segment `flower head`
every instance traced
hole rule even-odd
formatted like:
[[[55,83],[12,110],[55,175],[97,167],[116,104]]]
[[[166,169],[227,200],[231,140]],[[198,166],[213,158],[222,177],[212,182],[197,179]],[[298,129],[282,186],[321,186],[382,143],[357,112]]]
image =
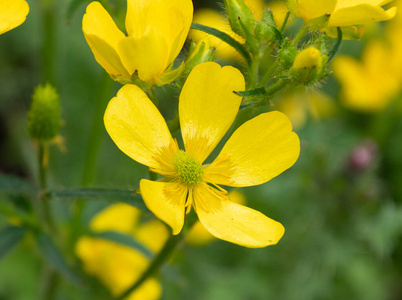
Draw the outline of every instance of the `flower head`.
[[[142,81],[158,84],[158,80],[164,72],[168,70],[172,63],[179,53],[186,39],[192,20],[193,7],[191,0],[127,0],[127,12],[125,25],[128,36],[120,31],[110,16],[100,3],[95,1],[88,5],[82,26],[85,37],[98,63],[116,80],[131,82],[132,76],[136,74]]]
[[[190,74],[183,87],[179,101],[179,112],[181,128],[185,151],[179,149],[177,142],[173,139],[162,116],[143,91],[134,85],[125,85],[110,102],[104,116],[105,126],[112,139],[123,152],[135,160],[150,167],[150,170],[164,176],[160,181],[141,180],[140,185],[141,194],[148,208],[159,218],[171,226],[174,234],[178,234],[183,227],[185,215],[193,207],[204,227],[214,236],[227,241],[250,247],[262,247],[277,243],[284,233],[283,225],[254,210],[230,201],[228,193],[218,185],[239,187],[257,185],[266,182],[292,166],[298,158],[300,147],[299,139],[292,130],[290,121],[285,115],[279,112],[264,113],[245,123],[235,131],[212,164],[205,164],[205,161],[230,127],[236,116],[242,99],[232,91],[244,90],[245,82],[242,74],[236,69],[229,66],[221,68],[217,63],[209,62],[196,66]]]
[[[112,294],[117,296],[123,292],[137,280],[149,265],[149,259],[141,252],[119,244],[99,238],[95,238],[84,236],[79,239],[76,245],[76,253],[83,263],[85,270],[89,273],[97,277],[111,290]],[[140,242],[150,251],[157,252],[161,249],[168,237],[168,232],[165,226],[158,220],[154,220],[140,224],[140,220],[141,210],[126,204],[118,203],[107,208],[95,216],[92,220],[90,226],[93,232],[114,231],[133,236]],[[128,296],[127,299],[142,299],[155,300],[160,298],[162,290],[158,281],[154,278],[150,278],[143,283],[139,288]]]
[[[20,25],[24,22],[29,11],[28,3],[24,0],[2,0],[0,3],[0,35]]]
[[[396,13],[396,6],[386,10],[380,7],[392,1],[392,0],[327,0],[322,1],[306,0],[287,0],[289,8],[296,16],[302,17],[306,21],[310,21],[328,15],[327,26],[329,26],[325,29],[331,37],[336,32],[335,27],[345,27],[344,32],[345,37],[353,38],[354,36],[357,38],[361,37],[363,30],[357,30],[356,27],[349,27],[356,25],[362,25],[375,22],[388,20],[394,17]]]

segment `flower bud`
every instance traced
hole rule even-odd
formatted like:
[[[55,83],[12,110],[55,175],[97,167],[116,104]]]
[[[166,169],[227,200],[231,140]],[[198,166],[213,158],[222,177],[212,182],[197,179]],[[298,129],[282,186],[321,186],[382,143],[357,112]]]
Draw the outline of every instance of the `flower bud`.
[[[48,141],[56,137],[59,131],[61,122],[60,115],[60,109],[59,96],[55,88],[48,84],[43,86],[41,85],[35,88],[30,109],[28,113],[28,133],[31,138],[40,141]]]
[[[211,46],[210,39],[207,37],[202,39],[197,43],[191,41],[189,52],[187,57],[185,61],[186,66],[183,75],[187,76],[194,67],[199,64],[210,61],[213,61],[215,54],[215,48]]]
[[[361,172],[365,170],[371,166],[377,155],[378,147],[374,140],[368,140],[361,143],[361,144],[354,148],[352,152],[349,157],[349,161],[348,166],[350,170],[357,172]]]
[[[224,0],[224,2],[228,16],[229,16],[229,22],[231,27],[234,32],[247,39],[247,36],[251,33],[253,33],[256,25],[256,21],[252,12],[244,3],[242,0]]]
[[[298,53],[298,51],[295,46],[291,43],[289,38],[287,38],[283,40],[283,42],[282,46],[279,50],[277,54],[278,63],[282,69],[287,70],[291,68]]]
[[[319,75],[321,75],[323,68],[323,57],[320,51],[314,47],[310,47],[303,50],[297,55],[295,59],[292,67],[290,70],[290,76],[291,80],[299,84],[309,85],[315,83],[319,79]]]
[[[259,41],[263,43],[267,43],[271,41],[275,36],[274,27],[275,29],[276,25],[273,14],[271,10],[264,9],[263,13],[263,17],[261,19],[258,23],[255,30],[255,35]]]

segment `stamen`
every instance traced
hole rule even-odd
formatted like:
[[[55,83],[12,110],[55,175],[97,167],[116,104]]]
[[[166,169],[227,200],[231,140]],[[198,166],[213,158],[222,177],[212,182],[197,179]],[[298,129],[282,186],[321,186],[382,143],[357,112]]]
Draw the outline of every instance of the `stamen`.
[[[199,161],[189,154],[183,150],[179,150],[174,154],[173,159],[173,164],[176,171],[181,182],[186,185],[192,185],[200,183],[202,179],[204,171],[202,165]]]

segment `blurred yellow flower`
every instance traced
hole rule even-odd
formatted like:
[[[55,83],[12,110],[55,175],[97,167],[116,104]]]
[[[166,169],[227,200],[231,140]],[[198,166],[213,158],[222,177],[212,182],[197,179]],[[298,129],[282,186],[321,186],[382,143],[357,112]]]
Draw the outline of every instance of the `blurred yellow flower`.
[[[185,240],[187,243],[193,246],[204,246],[215,240],[215,237],[208,232],[205,228],[200,221],[197,221],[191,228],[186,237]],[[242,193],[238,190],[234,190],[230,192],[228,196],[229,196],[232,202],[237,203],[241,205],[245,205],[246,203],[246,198],[243,193]]]
[[[29,11],[28,3],[24,0],[0,0],[0,35],[20,25],[24,22]]]
[[[104,120],[107,131],[118,147],[126,154],[135,160],[150,167],[151,171],[165,176],[161,181],[153,181],[142,179],[140,183],[141,194],[148,208],[159,218],[172,227],[173,234],[178,234],[183,227],[185,214],[189,212],[193,206],[203,226],[215,237],[247,247],[262,247],[277,243],[284,233],[283,225],[254,210],[232,202],[226,191],[217,185],[240,187],[261,184],[278,175],[293,165],[298,158],[300,147],[298,136],[292,131],[291,124],[287,117],[279,112],[264,113],[246,122],[234,132],[215,160],[210,164],[202,165],[230,127],[236,116],[242,99],[232,92],[244,90],[245,84],[243,76],[237,69],[229,66],[221,68],[217,63],[207,62],[196,66],[190,74],[183,87],[179,100],[179,112],[182,135],[186,151],[179,150],[177,141],[173,139],[162,116],[143,91],[134,85],[125,85],[110,102],[105,113]]]
[[[228,19],[223,15],[215,10],[206,8],[195,10],[193,22],[215,28],[229,35],[241,43],[245,42],[244,38],[238,35],[231,30]],[[216,47],[216,54],[219,58],[227,60],[237,60],[241,62],[242,58],[235,49],[218,38],[198,30],[190,30],[189,37],[197,42],[204,38],[208,37],[212,46]],[[244,2],[253,13],[258,22],[262,17],[264,7],[270,8],[273,12],[276,24],[279,26],[283,23],[285,16],[288,11],[285,2],[277,1],[267,4],[266,6],[264,0],[245,0]]]
[[[193,8],[191,0],[153,0],[149,1],[127,0],[127,12],[125,24],[128,36],[120,31],[110,16],[100,3],[95,1],[89,4],[83,19],[82,28],[86,39],[98,63],[116,80],[131,82],[132,76],[137,75],[143,81],[158,85],[158,79],[165,71],[169,71],[172,63],[179,53],[186,39],[192,20]]]
[[[336,35],[335,27],[343,27],[344,35],[348,38],[360,38],[364,31],[364,26],[358,30],[354,25],[362,25],[391,19],[395,16],[397,9],[393,7],[387,10],[383,9],[381,6],[393,1],[391,0],[384,0],[380,1],[376,0],[327,0],[323,1],[305,0],[287,0],[289,9],[293,13],[297,16],[302,18],[306,21],[314,20],[325,15],[329,15],[328,23],[325,25],[329,27],[322,29],[332,36]]]
[[[325,94],[312,91],[305,91],[305,87],[300,87],[287,92],[281,95],[278,100],[278,110],[287,115],[295,128],[300,128],[304,126],[309,116],[310,116],[314,119],[319,119],[328,117],[332,115],[336,112],[336,108],[334,102]]]
[[[95,276],[111,290],[112,294],[116,296],[122,293],[136,281],[149,265],[149,260],[140,252],[128,247],[98,238],[86,237],[81,237],[77,243],[76,248],[77,255],[82,261],[86,272]],[[107,208],[94,217],[90,225],[91,229],[96,232],[109,231],[116,231],[131,235],[153,252],[158,252],[163,246],[169,235],[167,228],[160,221],[156,220],[149,221],[145,223],[140,223],[140,219],[141,211],[127,204],[119,203]],[[133,300],[155,300],[160,298],[163,289],[155,278],[151,278],[146,281],[135,291],[129,295],[126,299]]]

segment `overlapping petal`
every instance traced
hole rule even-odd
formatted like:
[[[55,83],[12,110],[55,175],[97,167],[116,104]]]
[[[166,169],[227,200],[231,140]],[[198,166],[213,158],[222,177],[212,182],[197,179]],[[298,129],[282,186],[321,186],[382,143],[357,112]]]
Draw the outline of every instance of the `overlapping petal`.
[[[292,166],[296,161],[299,155],[300,149],[300,142],[297,134],[293,132],[291,123],[287,116],[282,113],[276,111],[260,115],[248,121],[236,130],[227,142],[218,156],[212,164],[205,169],[204,178],[209,182],[230,186],[251,186],[261,184],[273,178]]]
[[[106,129],[112,139],[122,151],[133,159],[143,164],[155,169],[163,169],[159,157],[171,147],[174,143],[165,121],[159,111],[140,88],[134,85],[125,85],[118,91],[117,96],[112,99],[109,103],[104,116],[104,121]]]
[[[317,18],[323,15],[327,14],[331,14],[334,10],[336,6],[338,1],[336,0],[326,0],[322,1],[310,0],[298,0],[299,10],[300,16],[303,18],[308,20],[311,19]]]
[[[134,36],[130,36],[126,37],[120,41],[119,48],[123,63],[131,74],[137,72],[140,79],[146,82],[152,82],[164,72],[168,63],[167,43],[163,35],[155,28],[151,26],[148,26],[147,31],[142,35],[138,37]]]
[[[214,236],[221,239],[244,246],[252,248],[263,247],[276,244],[284,234],[284,228],[280,223],[269,218],[257,211],[230,201],[229,197],[221,192],[212,188],[203,183],[194,190],[194,202],[196,211],[199,218],[204,227]]]
[[[0,35],[20,25],[24,22],[29,11],[28,3],[24,0],[2,0],[0,3]]]
[[[209,62],[198,65],[194,68],[187,79],[180,96],[179,103],[179,111],[181,128],[186,151],[201,162],[205,160],[225,134],[233,122],[237,114],[241,101],[241,97],[234,94],[233,91],[241,91],[245,89],[244,77],[239,70],[229,66],[221,68],[219,65],[213,62]]]
[[[140,181],[140,186],[141,194],[146,205],[155,215],[157,217],[169,225],[172,229],[172,233],[175,235],[180,233],[184,223],[185,209],[185,204],[187,196],[187,188],[183,185],[173,182],[157,182],[144,179]]]
[[[385,10],[379,6],[367,3],[361,3],[353,6],[349,6],[340,7],[338,6],[331,16],[329,22],[328,26],[349,26],[359,24],[366,24],[374,22],[383,21],[391,19],[396,15],[397,8],[395,7]]]
[[[99,2],[94,1],[88,5],[86,12],[83,18],[82,29],[87,42],[94,54],[96,60],[109,74],[119,77],[131,78],[131,76],[121,61],[118,46],[121,40],[125,38],[125,35],[117,27],[113,20],[108,13]]]

